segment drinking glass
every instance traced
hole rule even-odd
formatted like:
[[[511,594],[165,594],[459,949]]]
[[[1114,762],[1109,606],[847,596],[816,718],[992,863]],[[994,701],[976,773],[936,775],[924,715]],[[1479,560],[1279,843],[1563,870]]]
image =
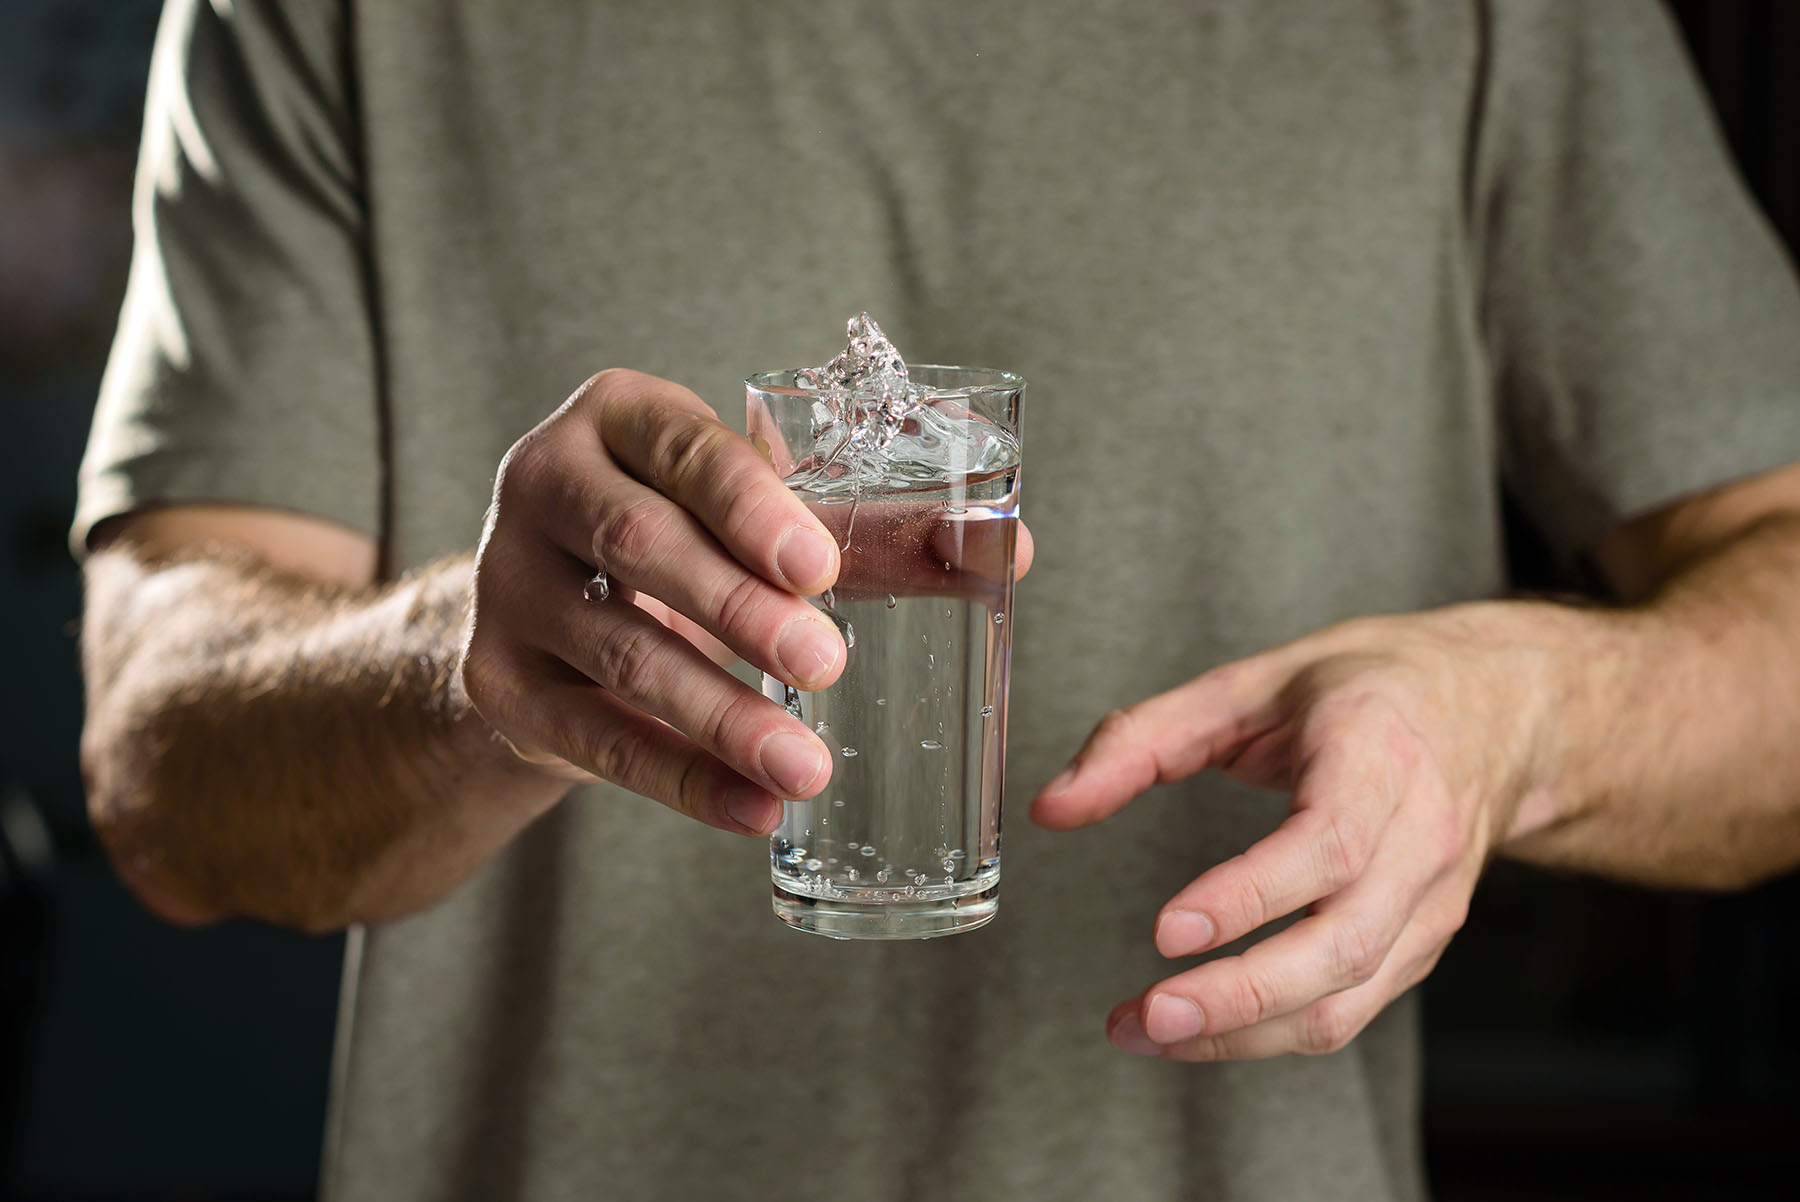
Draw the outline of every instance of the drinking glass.
[[[1020,404],[1026,383],[1014,373],[976,367],[913,365],[909,378],[930,389],[874,479],[851,469],[835,480],[815,469],[836,449],[820,440],[844,437],[818,392],[796,386],[795,371],[762,373],[746,380],[748,436],[839,543],[842,567],[833,588],[814,601],[835,620],[850,650],[838,682],[823,691],[804,694],[765,674],[763,691],[817,731],[833,755],[831,783],[813,799],[787,802],[784,820],[771,839],[772,904],[779,919],[801,930],[847,939],[917,939],[969,931],[990,921],[997,912],[1015,553],[1018,527]]]

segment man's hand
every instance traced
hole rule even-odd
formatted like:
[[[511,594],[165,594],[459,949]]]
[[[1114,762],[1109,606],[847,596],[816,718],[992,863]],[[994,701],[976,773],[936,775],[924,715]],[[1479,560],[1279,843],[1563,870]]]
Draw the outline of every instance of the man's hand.
[[[1189,1061],[1339,1050],[1395,997],[1427,976],[1462,921],[1488,852],[1509,832],[1515,811],[1553,770],[1558,744],[1551,734],[1564,658],[1541,649],[1592,633],[1581,626],[1607,618],[1550,605],[1494,603],[1401,617],[1358,619],[1217,670],[1104,719],[1068,769],[1035,800],[1031,817],[1049,828],[1073,828],[1105,819],[1147,788],[1215,767],[1251,785],[1292,790],[1291,817],[1244,853],[1203,873],[1162,908],[1153,938],[1165,957],[1189,956],[1219,947],[1297,910],[1306,916],[1243,951],[1176,974],[1114,1009],[1107,1022],[1109,1038],[1122,1050]]]
[[[461,676],[475,709],[525,757],[576,778],[605,778],[721,829],[763,835],[780,820],[782,799],[812,797],[830,780],[830,755],[812,730],[719,666],[730,652],[798,688],[816,690],[836,679],[846,659],[844,643],[830,620],[802,598],[828,588],[839,570],[838,546],[759,454],[687,388],[633,371],[608,371],[592,377],[558,410],[516,443],[502,463],[477,559],[473,616]],[[585,602],[582,587],[598,568],[609,572],[614,592],[604,603]]]

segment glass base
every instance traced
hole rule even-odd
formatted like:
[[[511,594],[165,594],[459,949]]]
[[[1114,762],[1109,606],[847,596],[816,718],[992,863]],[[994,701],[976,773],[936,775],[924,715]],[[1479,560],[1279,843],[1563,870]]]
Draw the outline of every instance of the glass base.
[[[872,940],[924,939],[970,931],[987,924],[998,910],[998,881],[984,890],[962,896],[915,902],[862,903],[834,898],[819,898],[795,893],[773,884],[773,910],[779,919],[795,929],[839,939]]]

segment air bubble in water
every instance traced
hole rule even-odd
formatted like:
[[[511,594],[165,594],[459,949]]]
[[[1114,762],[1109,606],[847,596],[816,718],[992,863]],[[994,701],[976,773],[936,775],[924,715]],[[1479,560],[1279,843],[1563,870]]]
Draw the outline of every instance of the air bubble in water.
[[[841,799],[834,799],[832,802],[833,807],[838,808],[842,808],[846,803]]]
[[[942,862],[942,866],[947,873],[954,873],[956,866],[956,860],[949,858],[945,858]]]
[[[839,749],[845,758],[853,758],[859,754],[858,749],[850,746],[844,746]]]
[[[994,711],[994,707],[991,705],[983,705],[980,710],[981,715],[986,716],[991,716]]]
[[[846,879],[853,882],[859,879],[860,875],[859,871],[853,868],[849,868],[845,872]]]
[[[816,723],[815,728],[816,733],[822,734],[830,729],[830,724],[826,721],[822,720]]]
[[[872,845],[865,845],[860,850],[860,854],[865,857],[873,856],[877,851]]]
[[[809,871],[818,871],[823,865],[822,861],[815,857],[804,860],[803,866]]]
[[[1005,620],[1005,614],[1002,612],[995,614],[994,623],[997,625],[1003,624]]]
[[[928,739],[921,741],[920,746],[926,750],[943,750],[944,744],[937,740],[933,739]]]
[[[879,707],[885,707],[887,704],[887,698],[877,698],[875,701],[875,705]]]
[[[879,883],[885,884],[890,878],[891,874],[891,870],[884,867],[877,872],[876,879]]]
[[[946,619],[951,619],[953,616],[953,610],[946,608],[944,615]]]
[[[928,653],[928,667],[935,667],[935,655],[932,653]]]

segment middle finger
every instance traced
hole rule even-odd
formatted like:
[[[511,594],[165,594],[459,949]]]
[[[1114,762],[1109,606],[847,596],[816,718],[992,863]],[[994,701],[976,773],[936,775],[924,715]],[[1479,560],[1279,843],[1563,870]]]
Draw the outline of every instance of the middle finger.
[[[535,642],[538,649],[557,657],[626,703],[671,725],[746,777],[791,800],[814,795],[829,780],[830,756],[818,737],[784,709],[734,678],[696,647],[635,605],[583,602],[575,585],[564,603],[551,608]],[[580,575],[580,566],[570,561],[567,573],[572,580]]]
[[[844,661],[845,647],[833,623],[804,599],[774,586],[730,556],[693,516],[666,497],[620,472],[587,482],[580,503],[583,523],[561,525],[556,536],[563,549],[579,559],[603,566],[610,575],[689,618],[751,664],[799,688],[816,691],[835,679]]]

